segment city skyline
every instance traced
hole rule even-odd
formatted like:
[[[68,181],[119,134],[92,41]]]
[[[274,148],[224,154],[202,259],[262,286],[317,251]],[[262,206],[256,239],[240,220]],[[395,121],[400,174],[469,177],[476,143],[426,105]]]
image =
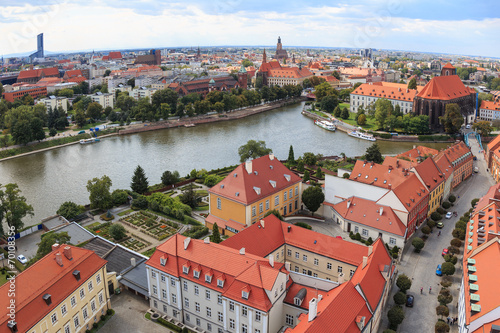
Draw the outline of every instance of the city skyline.
[[[168,1],[132,1],[120,2],[113,0],[83,2],[79,1],[52,0],[43,5],[34,0],[22,1],[6,0],[0,9],[1,54],[29,53],[36,50],[36,34],[45,33],[45,50],[52,52],[67,52],[83,50],[109,50],[198,45],[213,46],[229,45],[234,46],[273,45],[278,36],[282,37],[284,47],[333,47],[382,49],[498,57],[500,46],[494,42],[494,31],[500,28],[500,18],[495,17],[500,5],[493,1],[483,1],[472,6],[464,1],[451,2],[445,1],[359,1],[353,6],[341,1],[332,2],[318,1],[313,6],[303,1],[275,2],[254,1],[250,3],[237,0],[216,1],[212,3],[196,0],[185,4]]]

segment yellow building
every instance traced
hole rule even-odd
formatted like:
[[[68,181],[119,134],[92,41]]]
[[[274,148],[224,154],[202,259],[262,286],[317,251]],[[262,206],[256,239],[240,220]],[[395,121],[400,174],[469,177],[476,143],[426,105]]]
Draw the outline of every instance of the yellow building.
[[[442,203],[445,185],[445,174],[441,172],[441,171],[435,161],[431,158],[427,158],[422,162],[415,166],[413,170],[416,174],[420,181],[426,186],[429,191],[428,216],[429,216],[440,207],[441,203]]]
[[[53,244],[53,251],[21,273],[13,280],[0,287],[0,316],[0,331],[14,333],[18,332],[41,333],[65,333],[82,332],[92,328],[92,324],[99,321],[101,316],[109,309],[109,295],[106,276],[106,260],[102,259],[92,251],[72,246]]]
[[[278,210],[282,216],[291,215],[301,208],[302,179],[287,168],[271,154],[241,164],[222,181],[209,190],[210,213],[206,219],[206,226],[211,229],[216,222],[222,234],[233,235],[263,218],[266,213],[271,210]]]

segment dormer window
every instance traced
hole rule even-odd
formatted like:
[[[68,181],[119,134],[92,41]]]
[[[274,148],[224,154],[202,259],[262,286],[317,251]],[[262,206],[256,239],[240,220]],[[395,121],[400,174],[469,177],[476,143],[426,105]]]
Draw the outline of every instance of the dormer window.
[[[221,288],[223,288],[224,284],[224,280],[220,279],[218,279],[217,282],[217,286]]]
[[[253,188],[257,195],[260,195],[261,193],[261,189],[258,187],[253,187]]]
[[[291,179],[291,176],[287,174],[284,174],[285,179],[288,181],[292,180]]]
[[[273,188],[276,188],[276,181],[270,180],[269,180],[269,182]]]
[[[162,256],[161,258],[160,256],[160,264],[163,266],[165,266],[167,261],[167,258],[166,258]]]
[[[224,184],[221,184],[220,187],[222,190],[224,188]]]
[[[194,278],[199,278],[200,274],[200,271],[196,270],[194,270],[193,273]]]
[[[205,274],[205,282],[207,283],[211,283],[212,278],[213,274],[211,270],[210,269],[209,273]]]
[[[249,292],[247,291],[242,291],[242,298],[248,300],[249,296]]]
[[[183,267],[183,272],[184,274],[188,274],[189,272],[190,267],[185,265]]]

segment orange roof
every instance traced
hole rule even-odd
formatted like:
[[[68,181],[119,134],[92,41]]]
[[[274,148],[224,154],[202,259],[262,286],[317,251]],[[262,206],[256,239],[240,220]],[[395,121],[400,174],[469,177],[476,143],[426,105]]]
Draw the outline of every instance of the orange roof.
[[[66,71],[64,75],[65,77],[70,78],[76,77],[83,76],[81,70],[77,69],[78,70],[74,70]]]
[[[226,220],[219,218],[211,214],[209,214],[205,220],[207,222],[211,224],[217,223],[218,228],[226,229],[226,226],[238,231],[241,231],[245,229],[245,225],[230,219],[226,221]]]
[[[444,151],[444,153],[448,159],[452,164],[452,166],[454,162],[458,162],[461,158],[465,157],[467,159],[473,159],[471,150],[467,147],[463,141],[461,141],[448,148]]]
[[[359,86],[356,90],[351,93],[353,95],[359,95],[363,96],[383,98],[402,101],[407,101],[412,102],[417,94],[417,90],[412,89],[408,89],[406,85],[402,84],[397,84],[400,86],[391,85],[387,85],[386,86],[384,82],[383,85],[366,83]]]
[[[108,57],[110,59],[121,59],[122,57],[121,52],[109,52]]]
[[[248,253],[240,254],[238,250],[214,243],[206,243],[202,240],[191,239],[188,246],[184,250],[184,241],[188,238],[179,234],[176,234],[158,247],[146,264],[159,270],[178,277],[182,277],[214,290],[220,291],[223,296],[235,299],[242,303],[260,310],[268,311],[272,306],[265,290],[271,290],[283,265],[277,262],[272,268],[268,261],[261,257]],[[193,268],[198,267],[200,274],[200,278],[194,278],[191,268],[187,274],[183,273],[183,266]],[[210,272],[214,277],[210,283],[206,282],[204,278],[206,272]],[[242,299],[242,289],[249,291],[249,299]],[[217,286],[217,278],[226,280],[222,288]],[[165,266],[160,265],[160,257],[167,258]]]
[[[291,245],[337,260],[356,266],[362,262],[362,257],[367,255],[367,247],[359,244],[339,239],[283,222],[278,219],[273,215],[269,215],[263,219],[265,227],[259,222],[249,226],[246,230],[235,235],[225,240],[220,244],[236,249],[240,249],[244,247],[247,252],[264,257],[268,255],[276,249],[284,244]]]
[[[93,251],[68,245],[61,245],[58,249],[53,251],[18,275],[15,280],[17,287],[15,291],[16,305],[16,320],[19,332],[26,332],[47,315],[72,293],[85,283],[94,274],[106,264],[106,260],[102,259]],[[10,284],[7,283],[0,287],[0,294],[3,295],[0,299],[0,331],[5,332],[11,331],[7,328],[8,311],[7,307],[10,301],[9,297],[7,297]],[[70,246],[72,254],[72,260],[67,259],[64,254],[63,247]],[[56,253],[61,254],[63,266],[59,266],[55,260]],[[52,303],[48,306],[42,297],[46,294],[50,294]],[[79,270],[81,279],[78,282],[73,275],[74,270]]]
[[[373,201],[357,197],[352,197],[334,205],[333,204],[325,203],[330,206],[345,219],[356,223],[364,225],[390,233],[400,236],[405,236],[406,232],[406,227],[389,206],[380,205]]]
[[[305,289],[306,294],[300,306],[302,308],[308,310],[310,300],[319,296],[317,295],[322,295],[323,297],[328,293],[325,291],[323,291],[307,286],[296,283],[292,283],[287,292],[284,302],[295,306],[294,299],[297,294],[300,290]],[[336,289],[335,287],[332,291]]]
[[[59,72],[57,68],[53,67],[51,68],[35,69],[22,71],[19,73],[18,80],[20,79],[31,78],[37,78],[49,76],[59,76]]]
[[[209,192],[246,205],[253,203],[294,184],[297,184],[303,180],[287,168],[273,155],[267,155],[241,164],[219,183],[211,188]],[[251,172],[247,172],[246,165],[251,165]]]
[[[82,76],[78,77],[74,77],[66,80],[67,82],[71,82],[80,83],[87,80],[86,79],[86,78]]]
[[[412,162],[417,162],[419,157],[420,158],[430,156],[428,155],[433,156],[438,155],[439,151],[435,149],[423,146],[419,146],[417,147],[412,149],[398,155],[396,156],[399,157],[404,157],[408,158],[412,160]]]
[[[434,191],[444,180],[445,182],[444,176],[440,171],[438,167],[432,158],[428,158],[416,166],[415,165],[415,169],[422,181],[427,187],[430,192]]]
[[[325,78],[326,82],[336,82],[340,81],[335,77],[330,75],[322,77]]]
[[[497,135],[496,137],[487,144],[488,151],[492,151],[492,150],[497,148],[500,143],[500,135]]]
[[[279,68],[269,69],[268,72],[268,77],[289,78],[300,78],[313,76],[313,74],[306,68],[299,69],[298,67],[293,67],[289,68]]]
[[[433,158],[441,173],[445,174],[444,175],[445,180],[447,180],[452,174],[454,170],[453,167],[447,158],[444,154],[438,154],[437,156]]]
[[[408,169],[401,167],[397,167],[395,168],[389,165],[383,165],[371,162],[368,162],[357,160],[349,179],[359,182],[376,186],[388,189],[390,188],[394,188],[403,182],[409,171]]]
[[[495,101],[491,101],[483,100],[481,104],[480,109],[483,109],[495,111],[500,111],[500,102]]]
[[[386,156],[383,161],[382,165],[386,166],[390,166],[393,168],[404,168],[409,169],[414,165],[418,163],[415,160],[414,162],[405,160],[406,159],[390,156]]]
[[[455,69],[455,67],[448,62],[444,67],[443,65],[443,70],[444,68],[449,69]]]
[[[429,192],[420,181],[414,173],[411,173],[409,177],[405,179],[405,181],[395,188],[393,191],[400,201],[404,204],[406,209],[410,211],[418,207],[419,203],[423,201],[429,201],[427,196]]]
[[[448,76],[441,76],[433,77],[431,80],[417,96],[426,99],[451,100],[477,93],[474,89],[466,87],[462,82],[460,78],[456,75],[450,75]]]

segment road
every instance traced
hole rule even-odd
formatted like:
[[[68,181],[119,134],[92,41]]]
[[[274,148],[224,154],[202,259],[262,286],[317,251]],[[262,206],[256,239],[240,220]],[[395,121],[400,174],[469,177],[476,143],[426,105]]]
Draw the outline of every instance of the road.
[[[444,227],[439,237],[436,229],[430,235],[421,253],[414,253],[412,246],[407,247],[403,253],[403,257],[398,267],[399,274],[405,274],[412,279],[412,286],[408,293],[415,296],[414,308],[405,308],[405,319],[399,328],[399,332],[433,332],[437,317],[435,309],[438,305],[437,297],[440,287],[441,278],[435,274],[436,266],[444,262],[441,253],[443,249],[448,247],[453,238],[451,234],[455,224],[462,215],[471,208],[470,203],[472,199],[482,197],[494,183],[492,177],[487,173],[484,155],[479,153],[480,148],[476,140],[470,139],[472,153],[478,158],[473,164],[479,168],[479,173],[473,175],[452,191],[458,199],[450,210],[458,211],[458,216],[450,219],[443,219]],[[453,278],[453,284],[450,288],[453,296],[453,302],[448,305],[451,317],[457,317],[458,294],[461,282],[461,259],[463,255],[463,250],[458,256],[457,270]],[[383,321],[379,329],[379,333],[388,328],[387,311],[394,305],[393,296],[399,289],[394,285],[383,315]],[[453,325],[450,332],[458,332],[457,326]],[[420,295],[420,287],[425,291]],[[433,288],[429,294],[429,287]],[[418,237],[422,236],[419,230]]]

